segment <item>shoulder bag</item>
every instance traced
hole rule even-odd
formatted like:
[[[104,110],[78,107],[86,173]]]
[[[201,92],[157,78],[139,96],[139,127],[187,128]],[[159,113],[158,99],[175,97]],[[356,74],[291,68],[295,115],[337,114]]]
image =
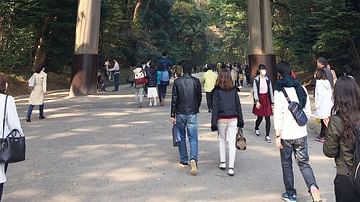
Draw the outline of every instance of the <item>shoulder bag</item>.
[[[308,119],[305,113],[301,108],[299,104],[299,103],[291,101],[286,92],[284,88],[282,88],[282,91],[284,95],[287,100],[288,104],[289,102],[288,108],[293,116],[295,120],[298,124],[300,126],[305,126],[307,124],[308,120]]]
[[[5,138],[4,135],[5,124],[7,100],[8,96],[6,96],[5,103],[4,111],[3,126],[2,136],[0,139],[0,162],[9,163],[13,163],[23,161],[25,160],[25,149],[26,151],[25,137],[21,136],[20,132],[16,129],[13,129]]]

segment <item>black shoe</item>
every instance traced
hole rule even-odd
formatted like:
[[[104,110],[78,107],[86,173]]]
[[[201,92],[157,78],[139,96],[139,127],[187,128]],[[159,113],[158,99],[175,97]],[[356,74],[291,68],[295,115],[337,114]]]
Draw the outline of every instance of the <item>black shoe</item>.
[[[39,119],[45,119],[45,116],[39,116]]]
[[[30,118],[26,118],[26,122],[31,122],[31,119]]]

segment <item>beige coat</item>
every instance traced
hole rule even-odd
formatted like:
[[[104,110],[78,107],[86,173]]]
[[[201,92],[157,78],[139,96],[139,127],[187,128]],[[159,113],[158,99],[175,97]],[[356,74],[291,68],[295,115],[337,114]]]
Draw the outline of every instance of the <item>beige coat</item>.
[[[35,78],[35,85],[30,95],[29,102],[30,105],[42,105],[44,102],[44,97],[46,92],[47,82],[47,75],[45,72],[41,71],[40,73],[34,73],[33,75]]]

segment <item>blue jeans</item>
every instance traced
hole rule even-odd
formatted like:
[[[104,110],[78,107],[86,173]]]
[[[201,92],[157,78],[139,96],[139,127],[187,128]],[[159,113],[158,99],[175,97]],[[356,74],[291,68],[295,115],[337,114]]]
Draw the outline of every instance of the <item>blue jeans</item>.
[[[119,82],[120,74],[114,74],[114,91],[118,91],[119,89]]]
[[[195,114],[188,115],[182,114],[178,114],[176,117],[176,124],[179,130],[180,134],[181,140],[178,147],[179,151],[180,159],[180,163],[187,164],[189,159],[188,156],[186,142],[186,130],[189,139],[190,151],[190,160],[195,160],[197,163],[198,159],[198,134],[197,119],[197,115]]]
[[[32,113],[34,106],[35,105],[29,105],[27,113],[27,118],[31,118]],[[39,106],[39,117],[43,117],[44,115],[44,111],[43,113],[44,108],[44,104],[40,105]]]
[[[294,187],[294,178],[292,164],[292,155],[293,151],[297,163],[300,169],[302,175],[309,190],[312,185],[316,186],[318,188],[312,169],[308,162],[309,162],[308,147],[307,140],[307,136],[301,138],[292,140],[282,140],[283,147],[280,151],[281,158],[281,162],[283,174],[283,179],[286,191],[290,194],[296,194],[296,190]]]

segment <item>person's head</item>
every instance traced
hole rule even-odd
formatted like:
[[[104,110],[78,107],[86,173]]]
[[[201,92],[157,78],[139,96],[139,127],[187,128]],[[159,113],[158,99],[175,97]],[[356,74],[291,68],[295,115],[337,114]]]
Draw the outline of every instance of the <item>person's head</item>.
[[[319,57],[317,60],[317,67],[320,68],[326,67],[328,65],[328,61],[323,57]]]
[[[268,72],[266,70],[266,66],[264,64],[260,64],[258,67],[258,71],[261,76],[266,76],[266,72]]]
[[[163,57],[167,57],[167,52],[165,51],[163,52],[162,52],[161,56]]]
[[[290,63],[286,61],[281,61],[277,64],[276,68],[277,66],[277,75],[279,79],[283,78],[287,76],[291,76],[292,69]]]
[[[358,85],[354,79],[349,77],[340,77],[335,84],[334,89],[333,96],[334,104],[332,109],[332,113],[338,114],[341,118],[344,124],[343,135],[349,142],[353,142],[354,138],[352,131],[354,127],[360,127],[360,89]]]
[[[316,79],[319,80],[327,80],[327,78],[326,73],[324,69],[319,69],[316,73]]]
[[[344,69],[343,74],[345,76],[352,76],[352,69],[350,65],[344,65],[343,68]]]
[[[38,64],[35,69],[36,74],[37,73],[39,73],[44,69],[44,65],[42,64]]]
[[[234,86],[233,87],[233,82],[231,76],[231,74],[229,70],[225,68],[220,71],[216,81],[216,86],[226,91],[231,90]]]
[[[8,86],[8,78],[6,74],[2,73],[0,73],[0,93],[5,94]]]
[[[191,73],[192,71],[192,64],[191,66],[190,62],[186,62],[186,61],[182,63],[183,73]]]

